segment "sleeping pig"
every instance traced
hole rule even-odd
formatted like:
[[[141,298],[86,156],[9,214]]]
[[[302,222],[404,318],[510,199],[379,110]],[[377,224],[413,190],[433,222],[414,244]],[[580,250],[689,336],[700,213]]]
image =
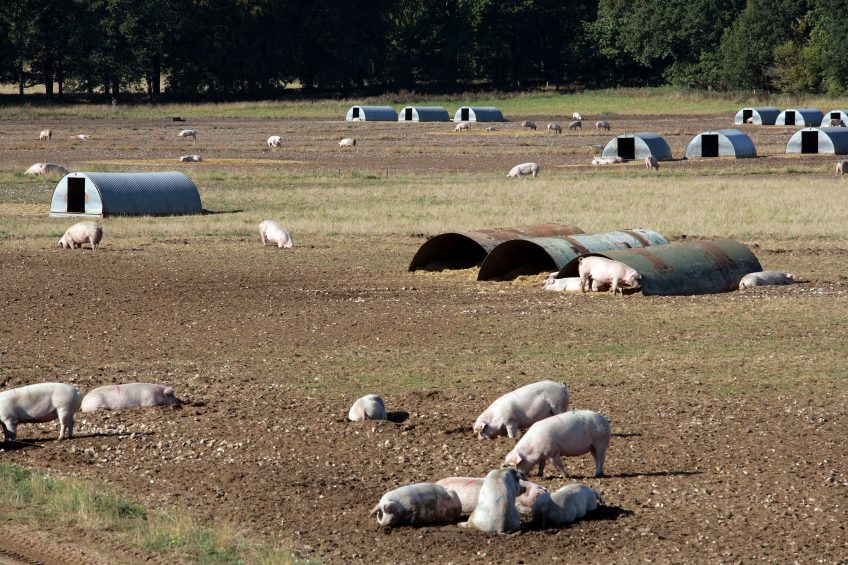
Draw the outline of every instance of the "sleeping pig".
[[[116,410],[143,407],[181,405],[181,400],[175,396],[175,390],[171,387],[149,383],[130,383],[126,384],[109,385],[96,388],[86,394],[82,401],[82,411],[89,412],[100,410]]]
[[[407,525],[414,526],[443,522],[453,522],[462,514],[462,506],[458,495],[453,491],[433,483],[418,483],[401,487],[385,493],[376,506],[372,510],[369,516],[376,515],[378,523],[383,526],[394,527]]]

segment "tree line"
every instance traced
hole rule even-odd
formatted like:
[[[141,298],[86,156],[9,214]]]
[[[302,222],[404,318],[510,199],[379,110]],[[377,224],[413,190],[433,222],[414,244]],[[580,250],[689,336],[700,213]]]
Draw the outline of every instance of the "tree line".
[[[129,95],[178,100],[262,99],[280,96],[288,85],[298,83],[306,94],[346,95],[401,90],[441,93],[478,88],[526,89],[545,85],[565,89],[666,84],[724,90],[843,94],[848,92],[848,31],[845,0],[488,0],[134,0],[6,0],[0,3],[0,84],[16,85],[22,97],[26,88],[43,85],[48,98],[71,96],[118,100]]]

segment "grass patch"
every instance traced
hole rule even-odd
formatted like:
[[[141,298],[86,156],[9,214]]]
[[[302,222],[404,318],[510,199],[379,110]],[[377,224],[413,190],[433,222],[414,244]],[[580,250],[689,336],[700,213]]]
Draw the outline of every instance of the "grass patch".
[[[210,527],[201,524],[190,515],[178,509],[148,511],[139,504],[121,497],[100,485],[85,480],[55,477],[15,465],[0,464],[0,506],[5,517],[35,528],[46,529],[58,526],[79,527],[104,532],[100,542],[107,547],[110,539],[119,538],[122,543],[130,543],[172,562],[191,563],[242,563],[287,564],[300,562],[288,552],[268,547],[249,539],[230,523],[223,522]]]

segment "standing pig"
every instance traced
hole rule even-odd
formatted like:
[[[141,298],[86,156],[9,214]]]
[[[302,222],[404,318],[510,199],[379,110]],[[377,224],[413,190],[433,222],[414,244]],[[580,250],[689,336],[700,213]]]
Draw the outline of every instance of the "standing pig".
[[[82,398],[78,390],[72,386],[66,384],[53,382],[30,385],[18,388],[0,392],[0,420],[6,441],[15,441],[18,423],[43,423],[58,419],[60,423],[59,439],[72,438],[73,434],[73,415],[80,407]]]
[[[478,416],[473,428],[479,439],[492,439],[506,433],[510,439],[517,437],[520,429],[525,429],[533,424],[550,416],[564,412],[568,409],[569,399],[567,385],[546,380],[521,387],[500,397]]]
[[[82,244],[86,243],[90,243],[93,251],[97,249],[102,238],[103,230],[97,223],[88,221],[89,222],[80,222],[73,225],[67,229],[63,236],[59,239],[58,246],[66,249],[70,249],[78,247],[82,248]]]
[[[534,179],[539,173],[540,169],[540,165],[533,162],[518,164],[512,168],[506,176],[508,178],[517,178],[531,174]]]
[[[387,420],[387,415],[383,399],[379,396],[374,394],[370,394],[362,397],[355,401],[349,411],[348,416],[349,420],[354,421],[377,420]]]
[[[519,481],[525,476],[513,469],[497,469],[488,473],[481,488],[476,507],[470,516],[468,521],[460,523],[459,526],[472,528],[489,533],[506,533],[520,530],[521,517],[515,502],[517,497],[526,491]]]
[[[623,297],[623,286],[639,287],[641,282],[641,275],[636,271],[623,263],[597,256],[578,257],[578,269],[581,282],[581,287],[585,292],[589,287],[589,283],[610,284],[613,294],[620,290]]]
[[[376,515],[378,523],[383,526],[394,527],[407,525],[416,526],[432,523],[456,521],[462,512],[462,506],[458,495],[454,492],[434,483],[420,483],[401,487],[384,494],[378,503],[372,510],[369,516]]]
[[[91,412],[99,410],[116,410],[143,407],[168,406],[181,405],[181,400],[175,396],[175,390],[171,387],[157,384],[145,383],[131,383],[127,384],[109,385],[95,388],[83,397],[81,408],[83,412]]]
[[[597,476],[602,476],[605,455],[609,445],[611,434],[609,421],[599,413],[586,410],[580,410],[552,416],[533,424],[504,460],[506,464],[513,465],[520,471],[528,474],[537,463],[539,467],[539,476],[543,475],[545,463],[548,459],[565,474],[565,469],[561,456],[578,456],[591,452],[595,462]]]
[[[777,285],[784,285],[793,284],[796,282],[793,274],[774,271],[764,271],[746,274],[741,280],[739,284],[739,290],[743,290],[747,288],[751,288],[756,286]]]
[[[288,249],[293,247],[293,239],[291,233],[276,222],[269,220],[265,220],[259,224],[260,235],[264,247],[269,242],[277,244],[278,248],[284,248]]]
[[[604,504],[601,495],[589,487],[578,483],[574,483],[566,486],[550,494],[546,493],[538,497],[533,507],[533,522],[543,527],[548,526],[565,526],[585,516],[587,512],[597,509],[599,503]]]

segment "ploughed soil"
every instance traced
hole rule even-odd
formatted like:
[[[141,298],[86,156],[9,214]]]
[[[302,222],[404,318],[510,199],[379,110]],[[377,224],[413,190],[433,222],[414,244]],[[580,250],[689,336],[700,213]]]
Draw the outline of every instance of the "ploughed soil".
[[[178,505],[207,519],[229,519],[251,535],[290,547],[302,557],[333,563],[749,562],[755,560],[837,562],[848,556],[846,517],[848,482],[845,430],[848,426],[843,352],[848,286],[843,276],[845,251],[756,249],[766,267],[804,271],[810,283],[699,297],[571,295],[544,292],[534,280],[480,284],[464,273],[409,273],[405,269],[421,238],[305,238],[290,252],[259,246],[254,239],[163,241],[131,248],[107,240],[98,252],[6,244],[0,250],[0,348],[2,389],[43,381],[73,382],[83,392],[104,384],[141,381],[173,384],[186,406],[76,415],[76,438],[58,442],[56,424],[21,425],[18,437],[29,444],[5,445],[0,460],[104,481],[150,508]],[[610,417],[614,434],[603,478],[594,478],[591,456],[567,458],[568,478],[549,466],[540,482],[553,490],[576,480],[601,491],[607,504],[582,521],[561,529],[540,530],[527,523],[519,534],[488,535],[451,525],[383,530],[368,514],[384,492],[402,485],[452,476],[481,476],[500,465],[513,440],[478,441],[470,431],[475,418],[493,399],[517,386],[546,378],[568,383],[573,407],[595,409]],[[392,422],[350,423],[344,418],[354,398],[373,391],[384,395]],[[56,525],[54,542],[83,546],[100,534]],[[140,560],[129,548],[117,548],[120,561]]]

